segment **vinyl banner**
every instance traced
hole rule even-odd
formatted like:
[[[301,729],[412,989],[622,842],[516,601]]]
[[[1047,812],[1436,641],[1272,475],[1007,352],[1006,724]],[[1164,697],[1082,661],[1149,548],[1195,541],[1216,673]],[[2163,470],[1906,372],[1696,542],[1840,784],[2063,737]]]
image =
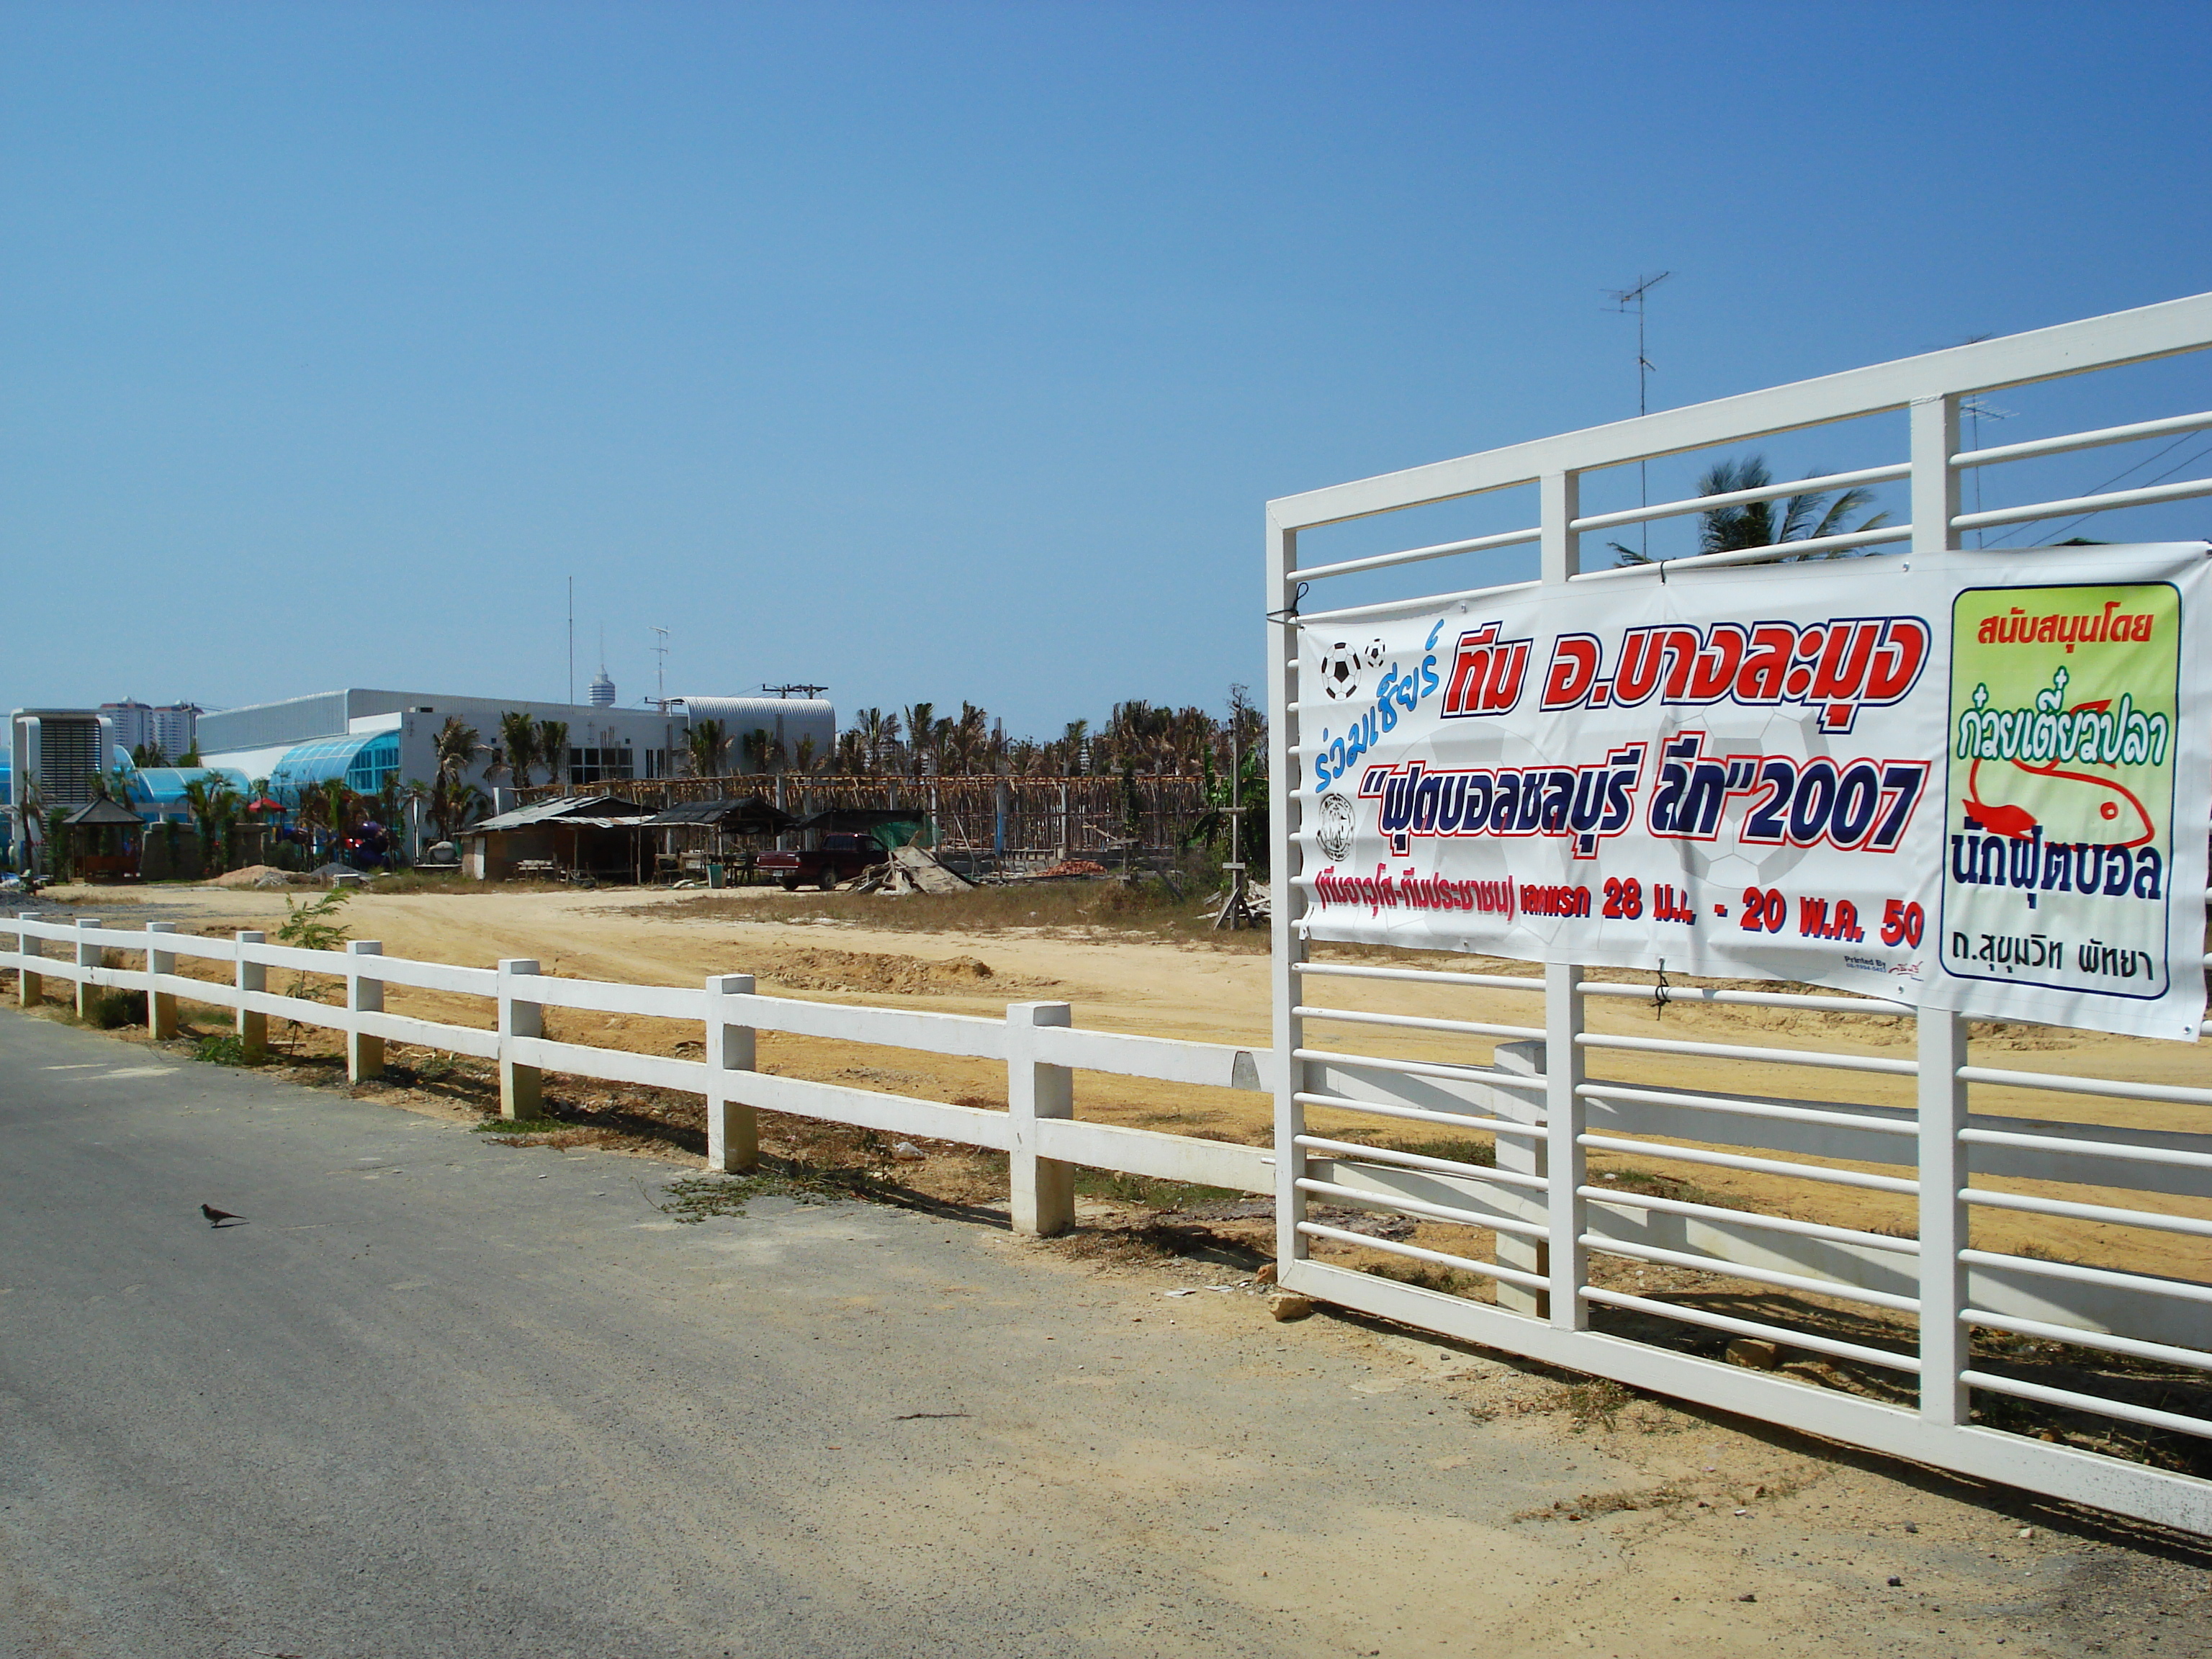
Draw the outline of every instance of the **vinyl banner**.
[[[1367,620],[1300,624],[1300,813],[1308,937],[1711,976],[1802,981],[1983,1016],[2194,1041],[2204,1014],[2204,897],[2212,793],[2212,597],[2204,544],[1833,561],[1644,574],[1411,605]]]

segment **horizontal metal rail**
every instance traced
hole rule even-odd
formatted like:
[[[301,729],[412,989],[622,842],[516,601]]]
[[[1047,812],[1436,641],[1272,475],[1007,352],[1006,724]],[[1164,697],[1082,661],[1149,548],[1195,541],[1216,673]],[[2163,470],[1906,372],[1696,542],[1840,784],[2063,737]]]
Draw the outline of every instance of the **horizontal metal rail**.
[[[1531,1076],[1446,1062],[1413,1060],[1300,1048],[1293,1050],[1291,1058],[1358,1068],[1369,1068],[1412,1076],[1475,1083],[1543,1093],[1548,1084],[1542,1074]]]
[[[1767,544],[1758,547],[1623,565],[1577,574],[1568,578],[1571,584],[1637,576],[1662,575],[1668,570],[1717,568],[1767,562],[1910,541],[1912,526],[1906,525]]]
[[[1407,1015],[1395,1015],[1322,1006],[1299,1006],[1291,1011],[1297,1018],[1395,1029],[1405,1029],[1450,1034],[1522,1039],[1541,1039],[1545,1034],[1542,1028]]]
[[[1292,532],[1531,483],[1553,472],[1585,472],[1901,409],[1934,392],[1967,395],[2203,349],[2212,318],[2212,295],[2191,296],[1634,417],[1275,499],[1267,504],[1272,525]]]
[[[1327,564],[1301,567],[1293,573],[1298,580],[1307,581],[1402,566],[1454,556],[1534,543],[1540,539],[1540,526],[1389,553],[1363,556]]]
[[[1709,1310],[1586,1285],[1579,1292],[1585,1301],[1672,1319],[1753,1339],[1771,1340],[1780,1346],[1802,1349],[1917,1375],[1923,1370],[1917,1355],[1869,1347],[1788,1328],[1713,1313]]]
[[[1662,997],[1657,997],[1656,986],[1611,981],[1582,981],[1576,988],[1584,994],[1647,1002],[1657,1000],[1663,1006],[1683,1003],[1778,1008],[1881,1016],[1915,1016],[1918,1011],[1911,1004],[1873,998],[1744,991],[1709,988],[1668,986]],[[1534,981],[1534,988],[1541,989],[1541,981]]]
[[[1948,459],[1953,468],[1966,469],[2079,450],[2212,428],[2212,411],[2092,430],[1957,453]]]
[[[1407,981],[1529,993],[1541,994],[1546,988],[1541,977],[1479,974],[1328,963],[1309,962],[1294,964],[1294,971],[1303,975]]]
[[[2212,1352],[2050,1323],[1968,1306],[1960,1310],[1961,1322],[2044,1340],[2086,1346],[2148,1361],[2186,1366],[2200,1370],[2212,1370]]]
[[[2054,1073],[2031,1073],[1963,1065],[1955,1073],[1961,1081],[2104,1097],[2212,1107],[2212,1089],[2075,1076]]]
[[[1727,1097],[1666,1091],[1643,1090],[1610,1084],[1578,1085],[1575,1092],[1583,1097],[1618,1103],[1662,1105],[1757,1119],[1814,1124],[1821,1127],[1853,1128],[1910,1139],[1917,1136],[1917,1126],[1911,1120],[1882,1118],[1863,1115],[1739,1100]]]
[[[1431,1173],[1473,1177],[1540,1193],[1547,1190],[1550,1182],[1543,1176],[1360,1144],[1304,1134],[1293,1138],[1299,1147],[1348,1161],[1368,1161]]]
[[[1301,1234],[1368,1248],[1450,1267],[1460,1268],[1539,1291],[1548,1289],[1549,1281],[1541,1276],[1486,1261],[1307,1221],[1297,1224]]]
[[[1959,1196],[1966,1203],[2059,1218],[2137,1227],[2212,1238],[2212,1221],[2160,1212],[2088,1204],[1969,1187],[1961,1190]]]
[[[1974,1368],[1960,1371],[1960,1380],[1973,1388],[2039,1403],[2198,1437],[2212,1438],[2212,1421],[2000,1376]]]
[[[1579,1197],[1628,1207],[1652,1209],[1691,1218],[1710,1219],[1724,1223],[1914,1256],[1920,1253],[1917,1239],[1905,1238],[1723,1206],[1706,1205],[1591,1185],[1577,1188]]]
[[[1464,1116],[1395,1104],[1369,1102],[1327,1093],[1297,1091],[1292,1098],[1302,1104],[1346,1109],[1380,1116],[1480,1132],[1515,1134],[1539,1140],[1549,1133],[1544,1126],[1497,1118]]]
[[[1585,1134],[1577,1137],[1579,1144],[1589,1149],[1691,1163],[1751,1173],[1771,1175],[1917,1196],[1921,1184],[1914,1180],[1698,1149],[1663,1142],[1624,1139],[1608,1136]]]
[[[2075,1263],[1966,1249],[1958,1251],[1959,1260],[1967,1264],[2128,1291],[2167,1298],[2212,1304],[2212,1285],[2159,1278],[2152,1275],[2091,1267]]]
[[[1588,1232],[1578,1241],[1588,1249],[1656,1265],[1670,1266],[1882,1307],[1895,1311],[1918,1313],[1918,1298],[1691,1253],[1680,1252],[1624,1241]]]
[[[1958,515],[1950,520],[1954,529],[1973,529],[2200,497],[2212,494],[2212,479],[2193,479],[2130,489]]]
[[[1301,615],[1297,620],[1308,626],[1361,621],[1415,609],[1440,608],[1462,599],[1472,601],[1494,599],[1516,592],[1532,591],[1541,586],[1538,581],[1521,581],[1467,590],[1455,594],[1389,601]]]
[[[1968,1144],[1996,1146],[2162,1165],[2212,1170],[2212,1154],[2193,1152],[2180,1149],[2130,1146],[2118,1143],[1979,1129],[1970,1127],[1960,1132],[1959,1139]]]
[[[1492,1229],[1540,1239],[1549,1237],[1547,1226],[1512,1217],[1460,1209],[1395,1195],[1386,1195],[1302,1176],[1294,1183],[1297,1188],[1310,1194],[1361,1207],[1398,1211],[1413,1216],[1473,1227]]]
[[[1917,1061],[1802,1050],[1742,1046],[1583,1032],[1574,1038],[1578,1046],[1595,1048],[1677,1054],[1692,1057],[1786,1064],[1896,1075],[1917,1075]]]
[[[1911,475],[1911,463],[1904,462],[1735,491],[1613,512],[1571,520],[1570,528],[1579,533],[1760,501],[1906,478]]]

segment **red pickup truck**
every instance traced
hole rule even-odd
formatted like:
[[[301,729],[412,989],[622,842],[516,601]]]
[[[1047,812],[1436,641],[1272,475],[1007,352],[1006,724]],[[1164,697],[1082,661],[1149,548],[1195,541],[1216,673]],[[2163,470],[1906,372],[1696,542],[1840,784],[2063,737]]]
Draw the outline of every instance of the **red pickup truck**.
[[[766,850],[757,854],[754,867],[764,878],[778,882],[786,890],[795,890],[803,884],[812,884],[825,891],[889,859],[889,854],[872,835],[834,832],[821,835],[819,848],[787,851]]]

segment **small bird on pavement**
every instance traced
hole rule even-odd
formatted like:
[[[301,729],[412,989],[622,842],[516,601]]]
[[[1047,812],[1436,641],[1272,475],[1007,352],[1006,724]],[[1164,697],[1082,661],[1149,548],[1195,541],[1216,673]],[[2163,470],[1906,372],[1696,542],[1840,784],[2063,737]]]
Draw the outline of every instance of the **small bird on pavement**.
[[[200,1206],[201,1212],[212,1226],[218,1227],[226,1221],[245,1218],[233,1213],[203,1203]]]

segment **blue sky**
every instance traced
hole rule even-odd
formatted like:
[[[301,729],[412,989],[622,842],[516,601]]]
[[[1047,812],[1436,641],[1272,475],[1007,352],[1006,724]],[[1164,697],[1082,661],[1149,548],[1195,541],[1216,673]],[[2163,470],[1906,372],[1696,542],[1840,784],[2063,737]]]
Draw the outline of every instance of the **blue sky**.
[[[8,572],[0,706],[188,697],[216,707],[356,684],[536,698],[565,694],[565,580],[576,578],[579,692],[605,653],[626,703],[653,691],[650,624],[670,627],[669,690],[723,694],[786,680],[828,682],[839,708],[969,697],[1039,734],[1126,697],[1220,706],[1230,681],[1260,679],[1261,512],[1267,498],[1633,413],[1633,327],[1603,297],[1642,273],[1674,271],[1652,301],[1653,404],[1662,407],[2212,289],[2204,100],[2212,12],[2200,5],[1699,5],[0,6],[0,543]],[[2077,424],[2212,407],[2211,365],[2192,357],[2064,400],[2026,392],[1991,443]],[[1902,454],[1879,430],[1771,452],[1783,475]],[[1401,544],[1419,526],[1330,531],[1329,552]],[[2201,533],[2205,514],[2172,510],[2129,533]]]

